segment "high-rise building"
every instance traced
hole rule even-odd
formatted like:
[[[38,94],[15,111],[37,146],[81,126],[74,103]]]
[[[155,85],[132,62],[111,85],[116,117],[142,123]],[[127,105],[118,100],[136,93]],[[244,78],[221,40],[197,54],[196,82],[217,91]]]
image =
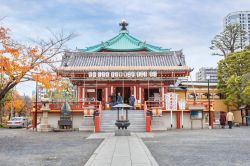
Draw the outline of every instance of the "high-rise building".
[[[203,67],[201,68],[200,68],[198,72],[196,74],[196,81],[200,81],[202,82],[207,81],[207,78],[209,75],[210,79],[209,77],[210,82],[217,82],[217,69],[215,68],[209,68]]]
[[[239,42],[241,42],[242,48],[245,46],[249,45],[250,43],[250,11],[236,11],[238,12],[233,12],[228,14],[224,19],[224,27],[228,25],[234,24],[238,24],[241,25],[242,29],[246,31],[247,32],[245,36],[242,36]],[[243,38],[245,38],[246,41],[244,42]]]

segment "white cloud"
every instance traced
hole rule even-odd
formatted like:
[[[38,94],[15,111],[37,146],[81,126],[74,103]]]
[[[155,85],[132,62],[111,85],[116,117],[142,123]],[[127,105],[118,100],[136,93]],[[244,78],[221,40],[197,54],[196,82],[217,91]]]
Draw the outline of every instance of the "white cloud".
[[[6,1],[0,0],[0,17],[7,16],[3,22],[11,28],[14,36],[19,40],[25,41],[26,40],[49,37],[49,32],[45,29],[48,27],[58,32],[62,27],[67,32],[74,32],[80,35],[68,44],[71,49],[79,48],[83,48],[109,39],[118,33],[119,29],[118,24],[121,18],[125,17],[129,22],[129,30],[131,34],[144,41],[167,48],[171,48],[175,50],[183,49],[188,65],[195,68],[195,72],[199,67],[206,66],[216,66],[217,62],[220,58],[215,56],[211,56],[211,50],[209,50],[210,42],[215,35],[222,30],[223,18],[230,12],[250,9],[250,1],[248,0],[192,0],[179,1],[165,0],[135,0],[131,1],[117,0],[57,0],[51,1],[47,0],[41,1],[34,1],[30,0],[24,1],[12,0]]]

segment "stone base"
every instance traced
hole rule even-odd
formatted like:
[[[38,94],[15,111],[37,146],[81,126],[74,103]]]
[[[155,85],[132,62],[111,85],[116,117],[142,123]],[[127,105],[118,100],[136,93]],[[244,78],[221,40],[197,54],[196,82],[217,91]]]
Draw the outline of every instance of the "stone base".
[[[40,132],[49,132],[53,130],[50,126],[51,125],[45,125],[41,124],[39,129],[37,130]]]
[[[75,130],[71,129],[62,129],[56,128],[52,130],[55,132],[71,132]]]
[[[115,131],[115,136],[131,136],[131,132],[129,130],[125,130],[119,129]]]
[[[164,121],[163,117],[153,117],[151,121],[151,130],[154,131],[163,131],[167,130],[167,127],[165,127]]]
[[[93,117],[84,117],[83,122],[82,121],[80,128],[79,126],[79,131],[94,131],[94,122]]]

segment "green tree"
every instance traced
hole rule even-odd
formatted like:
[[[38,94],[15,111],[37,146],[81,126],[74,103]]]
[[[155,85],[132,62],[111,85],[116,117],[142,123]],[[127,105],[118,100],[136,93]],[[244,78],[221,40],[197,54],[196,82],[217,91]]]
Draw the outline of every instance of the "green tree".
[[[226,95],[225,104],[236,109],[240,107],[238,106],[245,105],[249,105],[250,101],[250,75],[250,50],[246,49],[242,51],[225,55],[224,59],[219,61],[218,66],[218,87],[222,94]]]
[[[214,53],[214,55],[217,55],[224,56],[229,53],[232,53],[241,48],[243,48],[245,47],[244,42],[245,44],[246,39],[244,36],[246,35],[246,31],[242,29],[242,27],[238,24],[233,24],[225,27],[224,31],[214,37],[214,38],[211,42],[211,44],[210,49],[214,50],[218,50],[222,53]]]

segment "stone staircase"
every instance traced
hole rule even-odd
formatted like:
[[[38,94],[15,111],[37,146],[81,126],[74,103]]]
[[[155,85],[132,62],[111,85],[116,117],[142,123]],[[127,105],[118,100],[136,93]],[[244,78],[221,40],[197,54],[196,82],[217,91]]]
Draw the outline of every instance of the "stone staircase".
[[[129,110],[128,113],[128,118],[130,122],[130,127],[129,125],[128,130],[132,131],[133,132],[144,132],[145,130],[145,120],[144,111],[142,110]],[[115,122],[117,118],[117,110],[109,110],[105,111],[104,109],[101,114],[101,124],[100,129],[101,127],[101,132],[113,132],[118,129],[117,128],[115,125]],[[125,109],[124,111],[124,117],[125,115]]]

